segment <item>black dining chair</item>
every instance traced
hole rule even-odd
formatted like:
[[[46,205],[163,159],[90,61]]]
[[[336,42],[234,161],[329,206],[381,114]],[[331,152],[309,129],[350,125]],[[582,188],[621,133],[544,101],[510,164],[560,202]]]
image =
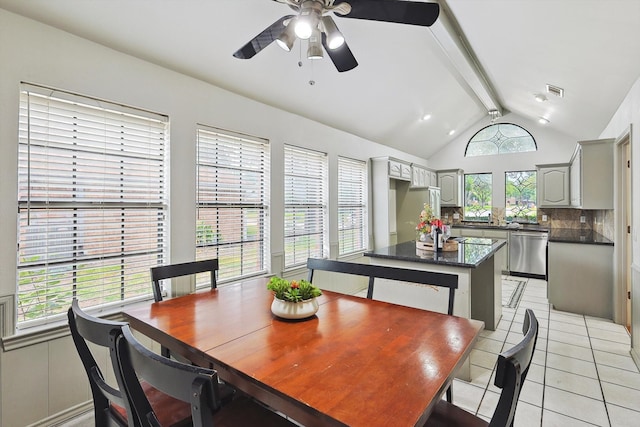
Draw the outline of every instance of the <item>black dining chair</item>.
[[[197,261],[157,266],[150,269],[154,298],[156,302],[162,301],[163,299],[161,284],[161,280],[207,272],[210,273],[210,283],[211,289],[217,288],[217,280],[216,275],[219,268],[219,263],[217,258]]]
[[[165,393],[190,405],[193,426],[238,427],[249,426],[274,427],[294,427],[293,423],[246,396],[239,396],[228,404],[221,407],[217,371],[182,363],[150,351],[135,338],[128,326],[124,326],[115,344],[115,352],[119,361],[121,377],[128,398],[132,405],[132,410],[137,415],[142,427],[150,427],[165,426],[158,418],[156,410],[149,402],[140,385],[139,379],[143,379]]]
[[[308,281],[312,282],[316,270],[348,274],[369,277],[367,296],[368,299],[372,299],[374,290],[375,278],[385,279],[429,285],[448,289],[448,295],[447,314],[452,315],[454,306],[455,296],[455,291],[458,287],[458,276],[454,274],[417,270],[395,267],[356,263],[325,259],[308,258],[307,263],[307,269],[309,270]]]
[[[444,400],[440,400],[424,427],[513,427],[517,404],[523,386],[532,360],[536,345],[538,333],[538,322],[532,310],[526,309],[523,328],[524,337],[518,344],[502,353],[498,357],[494,384],[502,390],[497,406],[490,421],[488,422]]]
[[[151,267],[150,271],[153,289],[154,299],[157,302],[163,301],[161,281],[167,279],[208,272],[210,275],[210,283],[211,289],[217,288],[217,280],[216,275],[219,268],[219,263],[217,258],[197,261],[157,266]],[[164,346],[161,346],[161,352],[165,357],[170,357],[170,350]],[[173,356],[178,358],[185,363],[187,360],[179,356]]]
[[[79,306],[78,300],[74,299],[68,311],[69,328],[76,348],[87,374],[92,393],[94,405],[94,419],[96,427],[118,426],[123,427],[136,427],[140,425],[136,417],[131,416],[130,406],[120,386],[116,387],[108,384],[87,342],[93,343],[103,349],[106,355],[106,349],[115,348],[116,341],[126,323],[107,320],[94,317],[84,312]],[[191,413],[189,405],[160,392],[147,383],[138,385],[152,406],[159,409],[158,417],[163,420],[171,420],[174,425],[178,425],[191,422]],[[114,371],[114,379],[119,377],[119,364],[115,352],[110,351],[111,365]]]
[[[348,274],[369,277],[367,295],[367,299],[373,299],[375,280],[377,278],[408,282],[440,287],[448,289],[448,295],[447,314],[453,315],[455,296],[455,291],[458,287],[458,276],[454,274],[416,270],[395,267],[356,263],[325,259],[308,258],[307,262],[308,276],[308,281],[312,283],[315,270]],[[447,390],[446,395],[449,402],[453,402],[453,389],[451,385]]]

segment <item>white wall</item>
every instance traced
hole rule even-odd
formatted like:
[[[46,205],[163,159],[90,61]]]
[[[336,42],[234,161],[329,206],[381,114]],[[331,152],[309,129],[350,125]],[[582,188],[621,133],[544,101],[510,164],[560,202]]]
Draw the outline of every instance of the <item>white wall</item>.
[[[460,168],[466,173],[493,173],[493,193],[492,202],[494,207],[505,207],[504,171],[535,170],[535,164],[554,163],[568,163],[575,149],[576,141],[567,135],[555,131],[538,123],[524,118],[513,113],[509,113],[502,117],[497,123],[511,123],[521,126],[531,133],[535,140],[538,148],[536,152],[519,153],[471,157],[464,157],[465,150],[468,142],[476,132],[489,125],[489,118],[483,119],[470,128],[467,132],[461,134],[429,159],[428,167],[438,170]]]
[[[424,160],[248,99],[186,76],[118,52],[0,9],[0,326],[12,333],[11,313],[16,281],[16,252],[17,174],[19,85],[21,81],[40,84],[166,114],[170,117],[171,188],[170,193],[171,261],[176,262],[193,259],[195,254],[195,126],[200,123],[266,138],[270,141],[272,162],[271,199],[271,251],[274,260],[281,260],[283,249],[283,202],[282,181],[283,145],[289,143],[327,152],[329,156],[330,187],[330,245],[337,248],[337,159],[339,155],[365,160],[371,157],[392,156],[411,162],[426,164]],[[68,337],[0,353],[0,426],[26,425],[56,413],[88,396],[86,384],[78,382],[78,376],[66,383],[58,364],[63,360],[76,364]],[[14,363],[18,360],[37,363],[38,370]],[[278,274],[280,265],[273,265],[272,270]]]
[[[640,168],[640,77],[635,83],[621,104],[600,136],[602,138],[619,138],[631,128],[632,186],[631,204],[632,208],[632,269],[630,273],[632,282],[631,288],[632,296],[632,319],[631,323],[632,337],[632,354],[640,367],[640,232],[638,228],[640,224],[640,187],[638,179]],[[617,228],[624,224],[615,224]],[[626,288],[622,283],[617,285]]]
[[[632,158],[632,208],[633,224],[636,226],[632,229],[633,249],[633,263],[640,268],[640,231],[637,229],[640,224],[640,186],[637,179],[640,169],[640,77],[635,83],[601,134],[599,138],[617,138],[621,136],[632,126],[631,142]]]

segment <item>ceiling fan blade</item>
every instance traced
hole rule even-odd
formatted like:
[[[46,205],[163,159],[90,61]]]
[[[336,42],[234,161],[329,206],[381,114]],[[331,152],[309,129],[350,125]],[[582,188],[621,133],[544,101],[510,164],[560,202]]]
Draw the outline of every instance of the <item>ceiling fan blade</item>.
[[[346,0],[351,6],[351,12],[347,14],[338,16],[343,17],[388,22],[425,26],[430,26],[435,22],[439,15],[439,4],[396,0]]]
[[[333,49],[329,49],[327,43],[327,39],[326,35],[322,32],[322,43],[329,57],[330,57],[336,68],[339,72],[343,72],[348,71],[358,66],[358,63],[347,44],[346,41],[339,48]]]
[[[288,15],[281,18],[252,39],[245,45],[234,53],[233,56],[240,59],[250,59],[278,38],[282,32],[286,29],[284,22],[294,17],[293,15]]]

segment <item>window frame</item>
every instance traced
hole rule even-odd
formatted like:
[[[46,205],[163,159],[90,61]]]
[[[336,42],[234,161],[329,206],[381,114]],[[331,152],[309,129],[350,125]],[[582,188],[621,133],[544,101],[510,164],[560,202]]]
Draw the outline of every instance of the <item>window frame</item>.
[[[284,248],[284,269],[289,270],[306,266],[306,258],[313,257],[326,258],[328,254],[328,157],[327,153],[288,144],[284,144],[284,211],[283,226]],[[308,225],[305,220],[302,224],[295,218],[303,218],[311,214],[312,221]]]
[[[489,172],[484,172],[480,173],[474,173],[464,174],[463,178],[464,186],[463,211],[463,221],[482,222],[490,222],[493,204],[493,173]],[[467,178],[472,176],[479,177],[485,176],[489,177],[490,182],[484,184],[488,184],[490,193],[488,201],[489,205],[489,211],[484,210],[487,214],[487,215],[472,217],[468,217],[467,214],[468,191],[467,188]]]
[[[537,151],[537,143],[534,137],[528,130],[521,126],[514,123],[505,122],[503,123],[492,123],[486,126],[479,130],[470,138],[465,147],[464,157],[479,157],[489,155],[496,155],[520,153],[531,152]],[[477,154],[469,155],[469,146],[476,141],[474,141],[474,138],[483,132],[492,127],[497,127],[501,126],[513,126],[518,128],[525,132],[531,139],[533,143],[533,150],[528,150],[521,149],[513,151],[501,151],[502,143],[499,144],[494,141],[490,141],[496,146],[496,153]],[[498,139],[499,142],[508,139],[507,137],[502,139]]]
[[[356,253],[366,251],[368,247],[368,173],[367,162],[346,157],[338,156],[338,215],[337,219],[338,227],[338,256],[346,256]],[[356,226],[347,227],[343,222],[341,212],[351,212],[352,223]],[[360,240],[360,245],[353,244],[349,246],[349,250],[343,249],[347,244],[346,234],[351,230],[352,237],[349,241],[356,241]],[[360,191],[349,194],[349,188],[342,189],[347,183],[351,183],[350,188],[356,188],[360,185]]]
[[[196,260],[218,258],[220,267],[218,273],[218,283],[222,284],[268,273],[269,268],[269,236],[270,184],[270,145],[267,139],[204,125],[198,123],[196,133]],[[197,276],[196,288],[209,286],[208,273]],[[205,242],[205,232],[199,228],[201,224],[205,227],[210,227],[210,234],[217,237],[211,242]],[[230,224],[235,224],[231,229],[224,230]],[[207,223],[207,216],[212,224]]]
[[[62,321],[73,298],[77,297],[85,310],[104,311],[152,297],[149,275],[149,265],[163,262],[168,253],[169,165],[169,120],[168,116],[91,97],[23,82],[20,86],[18,177],[18,210],[15,326],[18,330]],[[33,318],[21,309],[34,310]]]
[[[524,223],[537,223],[537,214],[538,210],[537,201],[537,170],[533,169],[529,170],[506,171],[504,172],[505,188],[505,221],[512,221]],[[535,205],[534,210],[533,221],[531,215],[526,215],[527,221],[517,221],[518,216],[511,216],[511,217],[507,214],[508,210],[508,196],[507,198],[508,182],[507,175],[515,173],[531,173],[535,177],[532,189],[533,193],[533,198]]]

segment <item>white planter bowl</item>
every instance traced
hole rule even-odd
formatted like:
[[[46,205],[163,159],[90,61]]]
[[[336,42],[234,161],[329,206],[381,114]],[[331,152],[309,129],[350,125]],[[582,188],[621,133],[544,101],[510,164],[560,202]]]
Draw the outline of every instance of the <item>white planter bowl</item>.
[[[274,297],[271,307],[272,313],[278,317],[286,319],[304,319],[312,316],[319,310],[319,305],[316,298],[299,302],[293,302],[280,300]]]

